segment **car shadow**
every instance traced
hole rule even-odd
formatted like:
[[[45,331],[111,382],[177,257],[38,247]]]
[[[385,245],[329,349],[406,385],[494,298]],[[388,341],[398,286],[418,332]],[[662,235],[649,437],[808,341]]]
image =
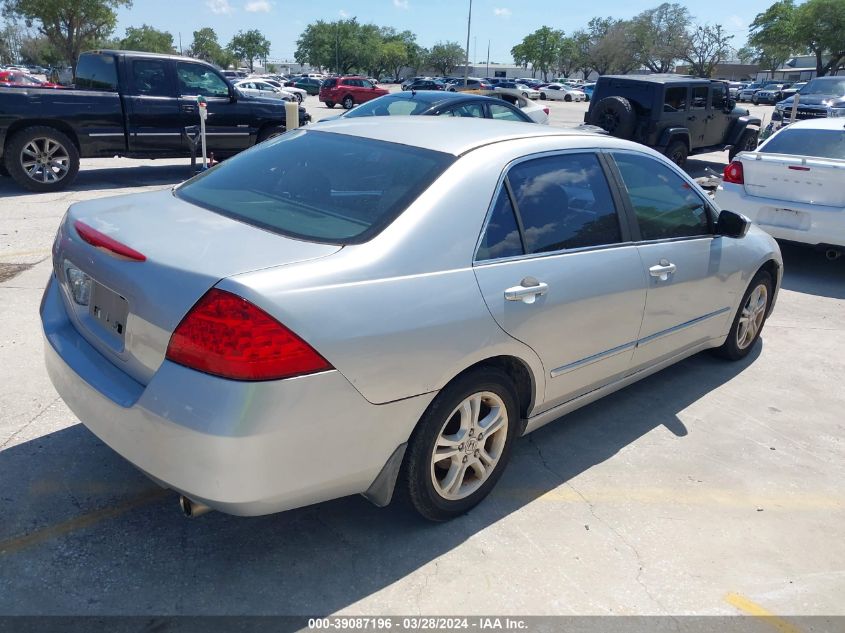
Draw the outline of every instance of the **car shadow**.
[[[74,182],[66,189],[56,193],[60,195],[79,191],[102,190],[149,186],[177,184],[191,177],[190,163],[188,158],[183,165],[146,165],[98,168],[94,166],[83,166]],[[26,190],[9,177],[0,177],[0,196],[8,198],[13,197],[30,197],[36,195],[52,195],[34,193]]]
[[[336,612],[385,589],[472,538],[484,539],[483,530],[615,455],[648,433],[670,431],[681,442],[688,432],[678,413],[746,369],[760,353],[760,344],[747,359],[732,364],[702,353],[554,422],[517,441],[510,464],[490,497],[469,513],[449,523],[432,524],[418,518],[398,503],[381,510],[356,496],[269,516],[242,519],[215,512],[190,521],[178,514],[176,494],[159,489],[79,424],[0,451],[0,614],[200,614],[315,615]],[[716,423],[706,417],[695,421],[696,426]],[[398,610],[409,614],[413,605],[402,604]]]
[[[713,161],[700,158],[689,157],[684,165],[684,170],[690,177],[694,178],[709,177],[713,176],[720,177],[725,167],[726,162]],[[727,154],[725,154],[725,160],[727,160]]]
[[[845,299],[845,255],[834,261],[827,260],[823,251],[805,245],[787,242],[779,242],[784,262],[784,277],[782,283],[782,288],[808,294],[838,299]]]

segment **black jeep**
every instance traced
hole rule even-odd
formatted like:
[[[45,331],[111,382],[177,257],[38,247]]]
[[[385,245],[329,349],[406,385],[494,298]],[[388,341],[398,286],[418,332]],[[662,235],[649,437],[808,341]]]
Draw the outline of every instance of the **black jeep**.
[[[729,88],[727,82],[672,75],[601,76],[596,85],[585,122],[602,128],[616,137],[635,141],[654,148],[663,153],[681,167],[690,154],[728,150],[730,161],[740,151],[756,149],[761,125],[760,119],[749,115],[746,109],[737,107],[735,101],[729,97]]]

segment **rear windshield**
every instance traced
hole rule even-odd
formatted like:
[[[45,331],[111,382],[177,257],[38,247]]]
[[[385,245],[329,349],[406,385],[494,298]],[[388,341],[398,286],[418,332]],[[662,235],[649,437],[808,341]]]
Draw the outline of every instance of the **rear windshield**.
[[[794,129],[790,127],[783,130],[771,138],[759,151],[765,153],[772,153],[826,158],[830,159],[845,160],[845,129],[832,130],[822,129]]]
[[[353,118],[375,116],[404,115],[416,115],[422,113],[430,107],[430,104],[422,101],[417,101],[412,98],[390,96],[392,97],[382,97],[366,102],[344,114],[342,118]]]
[[[174,191],[177,197],[223,215],[291,237],[323,243],[348,244],[365,242],[378,233],[403,212],[456,159],[452,155],[414,147],[341,134],[301,130],[297,130],[263,143],[186,182]]]

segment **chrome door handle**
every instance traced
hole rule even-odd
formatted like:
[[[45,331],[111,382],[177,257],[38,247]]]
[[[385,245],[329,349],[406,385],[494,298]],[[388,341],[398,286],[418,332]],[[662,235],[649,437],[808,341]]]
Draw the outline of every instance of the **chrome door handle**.
[[[505,299],[509,301],[521,301],[527,304],[533,304],[538,296],[546,294],[548,290],[548,285],[533,278],[524,278],[520,285],[506,289],[504,292]]]
[[[661,281],[667,281],[670,274],[676,273],[676,266],[672,263],[668,262],[668,260],[662,259],[660,263],[649,268],[649,274],[653,277],[657,278]]]

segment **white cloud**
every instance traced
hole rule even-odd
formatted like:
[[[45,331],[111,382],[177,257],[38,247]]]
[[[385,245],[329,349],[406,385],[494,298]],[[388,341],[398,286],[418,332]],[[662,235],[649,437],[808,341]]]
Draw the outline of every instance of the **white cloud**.
[[[342,9],[339,12],[339,16],[344,19],[349,17],[349,13],[346,10]]]
[[[234,12],[234,8],[230,4],[228,0],[207,0],[206,4],[213,13],[218,14],[224,14],[228,15]]]
[[[512,15],[511,9],[504,7],[500,8],[494,8],[493,11],[494,15],[499,17],[508,18]]]
[[[247,12],[262,12],[269,13],[272,9],[271,3],[267,0],[253,0],[246,3],[245,7],[244,7]]]
[[[393,0],[393,5],[394,7],[406,10],[410,9],[409,8],[409,0]]]

